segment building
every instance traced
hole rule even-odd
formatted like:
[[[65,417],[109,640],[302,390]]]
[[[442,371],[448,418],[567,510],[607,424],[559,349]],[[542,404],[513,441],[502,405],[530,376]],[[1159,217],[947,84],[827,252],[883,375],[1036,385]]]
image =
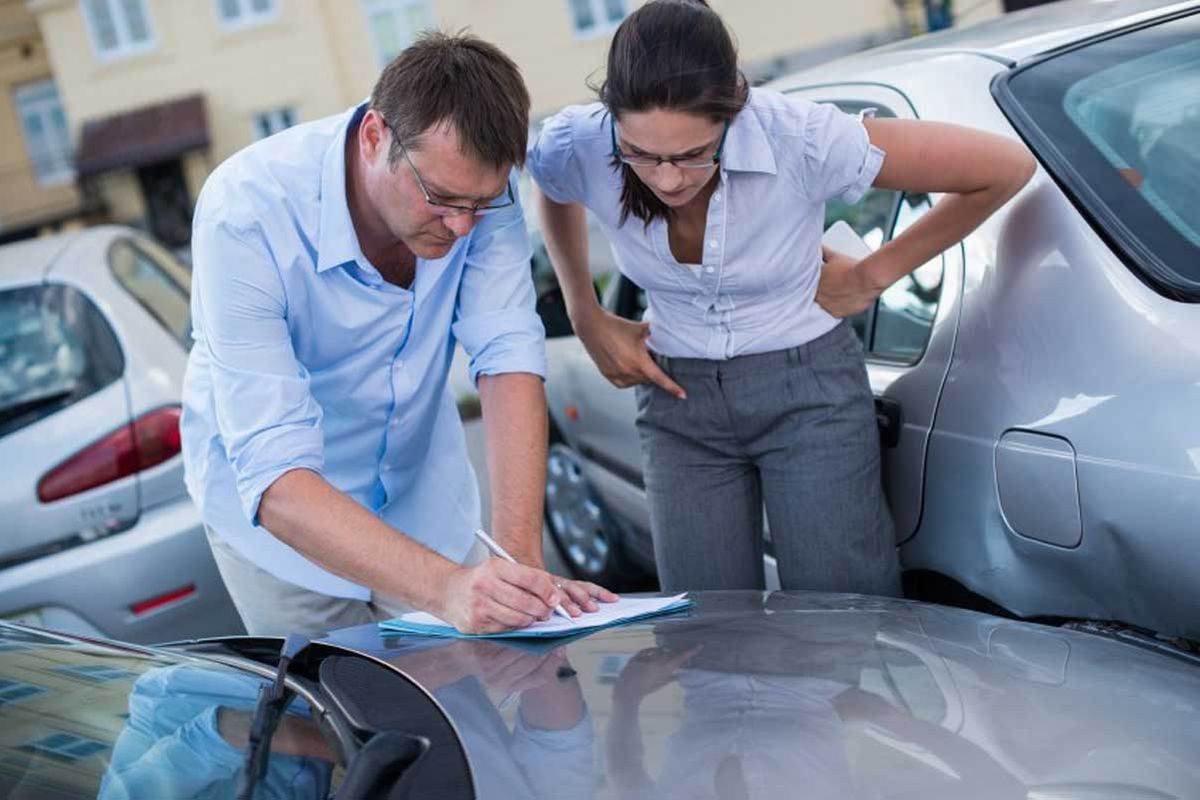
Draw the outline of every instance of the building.
[[[75,144],[78,193],[108,219],[141,225],[172,246],[186,245],[194,199],[211,168],[248,143],[291,125],[341,111],[367,96],[381,68],[423,29],[469,30],[498,44],[520,64],[532,92],[535,118],[592,96],[587,80],[601,70],[610,34],[638,0],[24,0],[39,27],[50,69],[41,72],[54,75],[69,135],[62,140]],[[908,31],[898,0],[844,0],[840,3],[711,0],[733,28],[752,77],[763,77],[819,59],[893,39]]]
[[[72,136],[35,16],[27,9],[23,0],[0,0],[0,242],[57,225],[82,214],[81,196],[76,188]]]

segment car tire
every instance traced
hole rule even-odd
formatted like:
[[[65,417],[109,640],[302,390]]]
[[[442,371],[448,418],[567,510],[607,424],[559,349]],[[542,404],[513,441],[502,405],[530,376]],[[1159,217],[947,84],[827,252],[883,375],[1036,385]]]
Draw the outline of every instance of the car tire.
[[[545,498],[545,519],[549,536],[574,578],[594,582],[617,591],[645,588],[647,582],[644,571],[631,564],[622,550],[623,527],[606,509],[584,474],[582,457],[565,443],[557,442],[549,446]]]

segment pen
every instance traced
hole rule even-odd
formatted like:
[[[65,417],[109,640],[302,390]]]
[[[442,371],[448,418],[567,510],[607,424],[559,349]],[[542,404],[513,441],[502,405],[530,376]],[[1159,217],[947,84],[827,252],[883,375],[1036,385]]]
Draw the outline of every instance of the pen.
[[[481,529],[475,529],[474,534],[487,548],[492,554],[505,560],[511,563],[517,563],[515,559],[498,543],[484,531]],[[553,610],[573,624],[574,620],[564,608],[560,601]]]

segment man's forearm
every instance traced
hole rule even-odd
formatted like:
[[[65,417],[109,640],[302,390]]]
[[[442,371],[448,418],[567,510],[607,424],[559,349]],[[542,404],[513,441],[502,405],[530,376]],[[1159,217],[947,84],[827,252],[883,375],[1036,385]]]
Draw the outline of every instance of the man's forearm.
[[[264,494],[259,509],[259,521],[269,532],[325,569],[388,597],[435,613],[439,613],[442,590],[450,573],[457,569],[458,565],[392,528],[362,506],[310,470],[297,469],[286,473],[272,484]]]
[[[548,431],[544,387],[540,377],[529,372],[479,376],[478,382],[485,432],[488,470],[492,497],[492,526],[495,537],[520,563],[539,568],[544,567],[541,543]]]

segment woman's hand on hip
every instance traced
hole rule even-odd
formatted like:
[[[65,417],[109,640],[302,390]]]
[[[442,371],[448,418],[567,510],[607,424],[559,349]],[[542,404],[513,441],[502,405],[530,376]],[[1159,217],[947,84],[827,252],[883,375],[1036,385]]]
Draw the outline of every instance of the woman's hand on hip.
[[[883,291],[870,283],[868,271],[854,258],[822,246],[822,253],[824,261],[815,299],[824,310],[838,319],[852,316],[870,307]]]
[[[686,399],[686,392],[663,371],[654,360],[645,343],[651,332],[649,323],[626,320],[598,308],[595,314],[590,314],[586,320],[576,321],[575,327],[581,341],[603,375],[619,389],[641,384],[654,384],[680,399]]]

